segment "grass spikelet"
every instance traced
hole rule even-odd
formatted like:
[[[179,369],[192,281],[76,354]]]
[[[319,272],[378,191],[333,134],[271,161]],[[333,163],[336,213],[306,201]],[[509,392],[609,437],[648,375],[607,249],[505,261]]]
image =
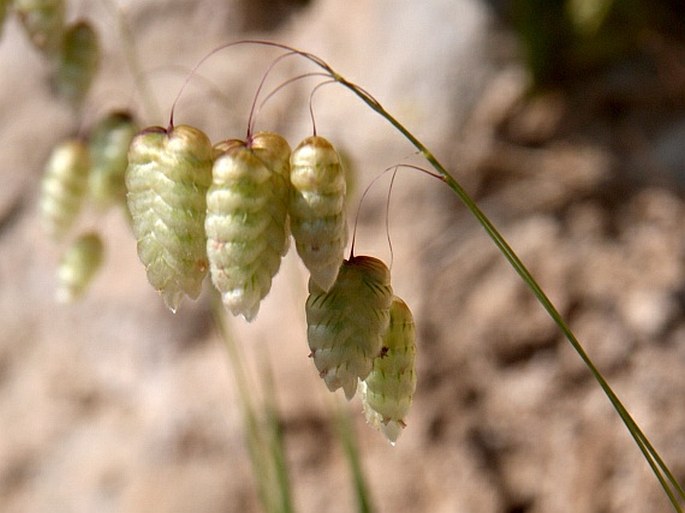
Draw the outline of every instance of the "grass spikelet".
[[[167,129],[152,127],[139,132],[134,138],[129,149],[128,158],[129,163],[126,174],[127,200],[140,259],[145,266],[149,282],[160,292],[167,306],[174,312],[185,294],[194,300],[199,295],[208,267],[204,226],[206,207],[206,192],[211,182],[211,172],[213,151],[210,141],[204,133],[194,127],[181,125]]]
[[[12,0],[0,0],[0,35],[1,37],[7,12]]]
[[[97,72],[99,66],[100,52],[98,37],[95,31],[87,21],[79,21],[68,27],[64,34],[53,79],[53,87],[58,96],[65,99],[75,106],[80,105],[86,95]]]
[[[344,207],[345,203],[346,185],[345,178],[338,154],[330,142],[320,136],[312,136],[301,142],[291,155],[291,188],[290,211],[291,227],[298,253],[309,271],[312,279],[322,290],[327,290],[333,285],[344,258],[344,250],[347,240],[347,230]]]
[[[358,379],[365,379],[371,371],[374,359],[381,353],[383,337],[389,322],[389,310],[393,296],[390,281],[390,272],[383,262],[370,256],[354,256],[342,264],[335,283],[328,291],[323,290],[312,278],[309,282],[309,296],[306,302],[307,336],[313,362],[330,391],[334,391],[342,387],[348,400],[356,393]]]
[[[89,233],[79,237],[67,249],[60,261],[57,272],[58,286],[56,295],[59,302],[72,302],[81,297],[102,265],[104,249],[100,236],[95,233]]]
[[[67,100],[73,105],[79,106],[88,92],[97,72],[100,60],[100,47],[97,34],[89,22],[81,20],[68,27],[63,37],[57,61],[53,82],[54,89],[58,96]]]
[[[19,19],[31,42],[36,48],[48,55],[58,53],[64,31],[66,6],[64,0],[14,0],[14,10],[18,15]]]
[[[53,149],[46,165],[41,185],[41,192],[39,207],[44,230],[56,241],[62,240],[73,224],[81,208],[87,188],[87,183],[90,161],[86,144],[82,139],[74,138],[61,143]]]
[[[261,300],[267,295],[271,287],[272,279],[280,267],[281,258],[287,249],[288,226],[287,221],[288,177],[290,148],[284,138],[272,133],[257,133],[249,143],[231,140],[218,144],[215,148],[221,152],[216,158],[212,171],[213,181],[207,195],[207,217],[205,223],[207,238],[207,252],[213,284],[221,294],[224,305],[233,315],[241,315],[248,321],[253,320],[258,313]]]
[[[415,361],[416,355],[416,332],[412,314],[405,302],[395,296],[390,309],[390,319],[388,328],[383,338],[383,343],[380,355],[374,359],[372,370],[362,384],[362,401],[365,415],[368,422],[383,433],[393,445],[406,425],[404,420],[410,408],[416,387]]]
[[[89,178],[89,194],[95,205],[101,208],[105,208],[118,203],[124,203],[126,195],[125,175],[128,163],[128,149],[133,138],[138,130],[135,122],[128,112],[115,111],[110,113],[99,121],[92,130],[89,141],[89,148],[92,166]]]

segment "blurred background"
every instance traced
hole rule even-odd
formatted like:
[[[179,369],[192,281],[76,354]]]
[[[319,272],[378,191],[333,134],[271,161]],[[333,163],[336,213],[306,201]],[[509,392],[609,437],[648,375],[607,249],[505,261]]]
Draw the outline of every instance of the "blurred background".
[[[0,48],[0,511],[11,513],[263,512],[234,375],[222,338],[213,324],[208,291],[171,314],[148,283],[122,210],[86,210],[74,232],[97,229],[105,244],[105,264],[80,302],[64,305],[55,301],[57,264],[68,243],[56,244],[41,229],[38,211],[41,177],[52,147],[91,125],[112,109],[127,109],[142,125],[167,125],[171,106],[191,67],[222,43],[248,38],[276,40],[320,56],[345,77],[363,86],[430,148],[479,203],[531,270],[682,484],[685,480],[685,295],[683,265],[685,246],[685,4],[678,0],[384,0],[343,2],[338,0],[137,0],[67,1],[65,20],[87,19],[96,32],[100,47],[99,67],[87,94],[74,103],[57,94],[55,58],[31,41],[15,10],[41,2],[17,0],[4,19]],[[405,430],[395,448],[364,422],[358,397],[349,403],[326,390],[308,356],[304,319],[307,273],[291,250],[253,324],[234,318],[228,329],[252,372],[250,390],[258,398],[264,361],[270,363],[296,512],[358,512],[352,474],[336,425],[336,405],[348,412],[374,512],[495,513],[670,511],[668,501],[603,393],[550,319],[464,207],[439,181],[403,168],[395,182],[389,210],[393,288],[413,309],[418,332],[418,387]],[[221,51],[204,63],[176,106],[175,121],[201,127],[213,141],[245,136],[251,103],[264,73],[281,51],[244,44]],[[349,164],[351,221],[362,192],[381,171],[402,161],[425,166],[410,147],[386,122],[341,87],[328,84],[312,97],[318,132],[333,142]],[[312,131],[308,105],[316,76],[284,87],[257,112],[256,129],[280,131],[293,147]],[[391,262],[385,226],[388,175],[373,186],[359,214],[356,251]],[[265,92],[294,76],[318,70],[290,56],[270,72]]]

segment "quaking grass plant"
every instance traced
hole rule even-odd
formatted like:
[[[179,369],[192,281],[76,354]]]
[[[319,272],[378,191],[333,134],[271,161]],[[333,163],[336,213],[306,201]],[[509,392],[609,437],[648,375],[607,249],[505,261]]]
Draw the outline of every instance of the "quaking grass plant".
[[[298,55],[323,70],[323,76],[349,90],[372,110],[382,117],[413,145],[434,170],[425,172],[442,181],[461,201],[482,227],[502,254],[531,291],[561,331],[595,379],[620,417],[664,491],[675,511],[682,512],[685,499],[685,491],[661,456],[635,421],[607,381],[588,355],[570,327],[522,261],[486,215],[457,180],[448,171],[425,145],[369,93],[361,87],[345,78],[319,57],[277,42],[257,40],[247,40],[228,44],[213,51],[197,64],[195,70],[208,58],[223,49],[237,45],[262,45],[283,50],[288,55]],[[323,319],[323,327],[335,334],[345,333],[354,326],[371,322],[371,318],[365,321],[363,316],[344,306],[346,295],[358,299],[363,296],[365,287],[336,290],[339,279],[347,274],[341,271],[329,291],[319,291],[317,279],[313,285],[317,296],[309,299],[317,311],[330,308],[330,314],[316,314],[317,323],[309,324],[309,330],[316,336],[310,342],[319,340],[321,330],[319,322]],[[381,346],[379,352],[366,355],[365,364],[355,363],[352,368],[357,369],[359,365],[373,367],[373,359],[385,357],[389,348]],[[357,385],[325,381],[332,390],[342,386],[349,400],[353,395]],[[354,335],[346,342],[333,342],[331,347],[344,348],[361,342],[360,335]],[[378,294],[380,284],[373,284],[361,276],[361,283],[369,283],[368,290]],[[368,375],[369,371],[353,371],[362,382]],[[386,320],[380,323],[380,333],[384,335],[389,325]],[[330,375],[328,368],[324,369],[317,365],[325,380]],[[318,346],[315,341],[313,352],[315,359]],[[342,369],[348,369],[348,363],[343,363]],[[385,317],[386,313],[374,319]],[[310,278],[310,292],[312,287]]]
[[[284,243],[292,229],[298,253],[311,274],[308,303],[308,338],[314,362],[329,389],[343,388],[347,399],[352,399],[360,381],[368,420],[394,442],[405,427],[404,418],[412,401],[416,380],[413,363],[416,350],[415,332],[410,308],[392,293],[389,272],[383,263],[371,256],[341,255],[348,235],[343,211],[345,186],[339,170],[340,160],[331,144],[315,133],[292,151],[280,136],[262,138],[252,132],[254,104],[245,140],[230,139],[213,147],[201,129],[173,124],[173,107],[168,127],[146,127],[134,137],[132,132],[123,139],[131,142],[127,159],[121,159],[122,143],[112,161],[127,162],[128,170],[114,169],[107,176],[125,180],[130,218],[141,258],[148,271],[148,278],[173,311],[185,295],[195,299],[210,268],[217,271],[211,275],[225,306],[214,303],[216,323],[229,351],[239,389],[247,387],[240,357],[225,324],[226,309],[251,321],[256,316],[261,299],[266,295],[287,247]],[[677,512],[682,512],[685,493],[669,468],[582,347],[578,339],[522,261],[459,182],[447,171],[430,150],[366,90],[342,76],[319,57],[277,42],[246,39],[217,48],[196,65],[193,74],[205,60],[221,50],[238,45],[266,46],[286,52],[273,62],[295,55],[315,65],[321,71],[297,77],[281,86],[305,76],[318,75],[345,88],[384,119],[411,143],[433,170],[421,170],[442,182],[459,198],[554,321],[609,399]],[[266,400],[264,408],[266,423],[262,423],[245,389],[240,394],[255,473],[261,479],[258,492],[267,511],[293,511],[282,436],[274,403]],[[101,242],[92,234],[83,257],[70,258],[65,286],[75,287],[68,298],[80,296],[102,258]],[[356,486],[360,511],[372,511],[350,427],[338,416],[339,431]],[[66,77],[74,77],[74,87],[63,95],[78,108],[90,84],[97,52],[83,53],[85,76],[68,70]],[[67,231],[85,189],[63,203],[71,209],[65,214],[57,211],[60,236]],[[49,172],[47,179],[59,184],[74,173],[81,185],[88,182],[81,169]],[[131,69],[140,71],[130,39],[127,52]],[[113,183],[111,197],[124,198],[116,193],[124,183]],[[273,201],[288,203],[264,215]],[[46,43],[38,47],[53,58],[52,46]],[[47,186],[55,205],[63,201]],[[280,189],[278,199],[272,197],[273,189]],[[219,162],[221,166],[221,180],[217,182]],[[267,396],[275,398],[273,386]],[[84,48],[76,47],[74,55]]]

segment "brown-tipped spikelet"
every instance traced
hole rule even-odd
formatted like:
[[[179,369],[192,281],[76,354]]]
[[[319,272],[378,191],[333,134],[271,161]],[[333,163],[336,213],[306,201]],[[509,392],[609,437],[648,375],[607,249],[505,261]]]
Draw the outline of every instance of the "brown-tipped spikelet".
[[[46,232],[55,240],[61,240],[72,226],[81,208],[86,191],[90,161],[86,143],[82,139],[74,138],[63,142],[54,148],[47,162],[41,186],[41,195],[39,204],[43,226]]]
[[[204,133],[190,126],[181,125],[168,129],[157,127],[147,128],[136,135],[130,145],[128,156],[129,165],[126,174],[127,200],[140,259],[145,266],[149,282],[160,292],[166,304],[172,311],[176,310],[184,294],[194,299],[199,295],[208,267],[204,226],[206,207],[206,193],[211,181],[211,173],[213,150],[210,141]]]
[[[57,61],[53,79],[54,88],[57,95],[65,99],[75,106],[79,105],[85,97],[97,72],[100,56],[99,44],[96,32],[88,22],[80,21],[67,28],[64,34]]]
[[[95,205],[101,208],[105,208],[117,203],[124,203],[126,195],[125,176],[128,160],[127,155],[130,144],[137,131],[137,126],[131,115],[126,112],[115,111],[108,114],[97,123],[91,133],[89,140],[89,148],[92,166],[89,178],[89,194]]]
[[[35,47],[49,55],[53,54],[59,51],[64,31],[66,6],[64,0],[14,0],[14,8],[30,40]]]
[[[416,354],[416,332],[412,314],[408,306],[399,298],[395,296],[390,309],[390,323],[384,336],[380,355],[374,359],[372,370],[362,385],[362,399],[365,415],[369,423],[378,429],[394,444],[406,425],[404,421],[411,405],[416,386],[415,360]]]
[[[71,302],[77,299],[83,294],[102,265],[104,248],[101,239],[96,233],[89,233],[78,237],[67,249],[60,261],[57,272],[58,283],[57,294],[58,301],[65,302]]]
[[[287,217],[289,161],[290,147],[280,135],[266,132],[256,134],[249,143],[233,140],[220,143],[215,147],[221,153],[216,157],[213,168],[213,182],[207,194],[207,214],[205,225],[207,236],[207,252],[213,284],[221,294],[224,305],[235,315],[241,315],[250,322],[257,315],[261,301],[270,290],[273,276],[278,272],[281,260],[287,249],[288,232]]]
[[[343,262],[334,285],[326,292],[311,278],[309,282],[309,296],[306,303],[307,333],[309,346],[315,365],[331,392],[342,387],[348,400],[356,393],[358,379],[365,379],[371,371],[374,359],[381,353],[382,339],[389,323],[389,311],[393,296],[390,281],[390,272],[383,262],[370,256],[356,256]]]
[[[310,272],[312,280],[323,290],[328,290],[334,283],[344,257],[344,250],[347,239],[347,229],[344,209],[346,188],[345,176],[337,152],[325,138],[313,136],[301,142],[291,155],[291,196],[289,208],[292,232],[295,240],[298,253]]]

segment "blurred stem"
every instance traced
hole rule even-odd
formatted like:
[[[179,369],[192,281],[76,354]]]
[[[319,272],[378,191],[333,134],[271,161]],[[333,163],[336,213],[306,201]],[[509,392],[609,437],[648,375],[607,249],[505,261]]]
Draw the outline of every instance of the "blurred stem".
[[[267,400],[263,408],[267,418],[266,428],[259,420],[253,399],[255,388],[250,386],[243,357],[229,330],[224,308],[218,293],[213,292],[211,306],[214,322],[227,350],[237,388],[244,421],[248,449],[253,467],[253,472],[257,485],[257,493],[264,509],[268,513],[293,513],[292,501],[283,445],[283,440],[275,405],[275,391],[272,384],[268,385],[267,394],[273,400]]]
[[[338,435],[351,471],[355,489],[359,513],[373,513],[374,509],[372,506],[370,495],[362,468],[359,456],[359,451],[356,442],[353,429],[347,412],[343,410],[338,401],[335,401],[335,424]]]
[[[277,395],[276,388],[274,384],[273,373],[269,359],[266,354],[262,365],[263,375],[262,382],[265,388],[264,410],[265,410],[269,432],[270,451],[274,468],[277,485],[276,489],[279,491],[279,502],[280,506],[279,511],[286,513],[293,513],[294,511],[288,467],[286,458],[284,437],[277,405]]]

